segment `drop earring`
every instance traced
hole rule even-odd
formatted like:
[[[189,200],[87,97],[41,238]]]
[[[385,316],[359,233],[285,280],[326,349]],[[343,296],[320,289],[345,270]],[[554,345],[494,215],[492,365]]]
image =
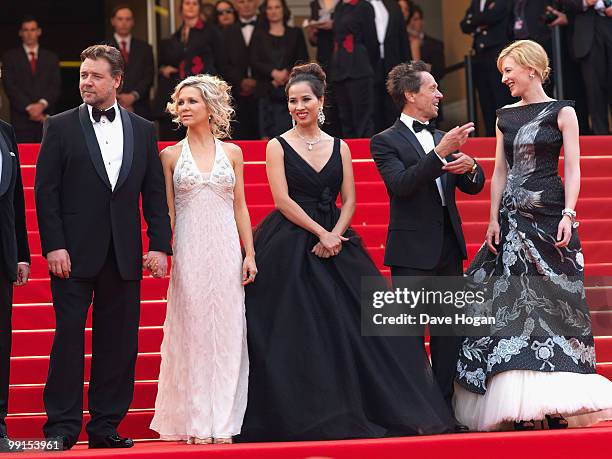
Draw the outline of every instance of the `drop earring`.
[[[295,128],[296,126],[296,122],[294,118],[292,116],[292,127]]]
[[[325,121],[325,115],[321,106],[317,115],[318,124],[323,125]]]

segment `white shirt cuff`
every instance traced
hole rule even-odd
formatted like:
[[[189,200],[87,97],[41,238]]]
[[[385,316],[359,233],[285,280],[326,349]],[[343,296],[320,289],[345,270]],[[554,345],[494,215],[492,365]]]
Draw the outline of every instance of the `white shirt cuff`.
[[[18,265],[25,265],[30,266],[30,263],[26,262],[18,262]]]
[[[49,106],[49,104],[47,100],[43,98],[40,98],[38,102],[44,105],[45,109]]]
[[[436,153],[434,148],[434,152],[438,158],[439,158],[443,165],[446,165],[447,163],[446,159],[441,157],[437,154],[437,151]]]

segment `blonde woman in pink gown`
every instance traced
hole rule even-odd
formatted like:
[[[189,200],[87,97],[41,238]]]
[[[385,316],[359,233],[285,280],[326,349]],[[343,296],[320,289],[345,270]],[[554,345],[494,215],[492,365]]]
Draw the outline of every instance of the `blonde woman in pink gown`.
[[[244,192],[242,151],[238,146],[218,140],[228,136],[231,114],[229,86],[223,80],[207,75],[198,75],[187,78],[177,85],[168,108],[176,121],[187,127],[187,137],[176,145],[167,148],[161,153],[172,225],[174,230],[173,257],[163,341],[161,347],[161,364],[157,397],[151,428],[159,433],[162,440],[185,441],[192,444],[231,443],[232,437],[240,432],[247,401],[248,362],[243,286],[255,280],[256,268],[250,219],[245,200]],[[241,239],[247,256],[243,260],[240,245]]]

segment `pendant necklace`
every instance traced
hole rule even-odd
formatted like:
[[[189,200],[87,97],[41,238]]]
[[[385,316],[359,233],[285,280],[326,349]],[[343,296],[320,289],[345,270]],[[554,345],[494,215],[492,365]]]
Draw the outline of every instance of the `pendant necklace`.
[[[321,132],[319,129],[319,134],[317,139],[315,140],[309,140],[300,134],[298,130],[296,125],[293,129],[294,129],[299,138],[303,140],[308,146],[308,150],[312,152],[313,145],[314,145],[320,142],[321,138]]]

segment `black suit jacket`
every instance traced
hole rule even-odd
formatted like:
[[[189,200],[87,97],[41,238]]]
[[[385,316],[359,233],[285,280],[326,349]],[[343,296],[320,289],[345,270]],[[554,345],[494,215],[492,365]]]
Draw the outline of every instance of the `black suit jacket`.
[[[574,28],[572,38],[572,54],[575,59],[581,59],[588,55],[591,49],[594,37],[595,29],[595,22],[597,13],[593,7],[589,7],[587,10],[583,10],[582,0],[561,0],[562,5],[568,13],[574,14]],[[612,28],[612,19],[606,18],[610,25]]]
[[[444,234],[444,223],[443,208],[435,179],[441,177],[447,207],[451,221],[463,258],[467,258],[466,247],[461,225],[461,220],[455,203],[455,187],[468,194],[477,194],[483,189],[485,181],[484,174],[479,165],[474,178],[467,174],[459,175],[445,173],[442,169],[443,164],[433,151],[428,154],[423,150],[417,138],[399,118],[394,125],[373,137],[370,144],[371,152],[381,176],[385,183],[390,198],[390,217],[384,261],[385,265],[427,269],[433,269],[440,260]],[[441,131],[436,131],[434,137],[436,146],[445,133]]]
[[[480,0],[472,0],[460,25],[462,32],[473,35],[473,47],[472,51],[475,56],[492,48],[500,48],[507,44],[509,40],[508,29],[512,6],[512,0],[487,0],[483,12],[480,11]]]
[[[129,93],[136,90],[140,97],[133,105],[135,113],[146,118],[150,118],[150,92],[153,82],[153,77],[155,73],[152,47],[147,43],[141,40],[132,37],[130,44],[130,50],[123,81],[122,93]],[[120,46],[114,38],[109,40],[109,44],[120,50]]]
[[[384,57],[383,61],[385,78],[391,69],[397,65],[411,60],[411,53],[407,34],[405,21],[400,8],[396,0],[383,0],[383,3],[387,10],[389,15],[389,19],[384,41]]]
[[[2,59],[2,78],[4,83],[5,91],[10,102],[11,121],[15,130],[27,129],[28,125],[33,122],[29,120],[29,116],[25,109],[29,104],[37,102],[42,98],[50,104],[44,112],[50,114],[54,112],[54,106],[59,98],[61,85],[59,63],[57,57],[54,53],[39,47],[36,73],[32,74],[29,58],[26,54],[22,46],[6,51]]]
[[[220,70],[223,77],[232,87],[232,91],[235,98],[240,95],[240,84],[242,80],[248,77],[249,61],[249,46],[245,43],[240,24],[235,23],[221,31],[224,45],[225,59]]]
[[[124,139],[123,159],[116,187],[112,190],[102,159],[100,150],[86,105],[78,107],[49,118],[45,124],[45,130],[37,163],[35,190],[37,212],[43,255],[57,249],[67,249],[71,258],[72,269],[71,276],[78,278],[91,278],[97,275],[107,259],[110,243],[113,242],[119,271],[123,280],[139,280],[142,275],[141,219],[139,201],[142,195],[142,209],[148,226],[149,250],[170,253],[171,232],[162,169],[158,154],[153,124],[134,114],[120,108]]]
[[[26,227],[24,194],[17,145],[14,132],[10,125],[0,119],[0,154],[2,158],[2,171],[0,177],[0,267],[10,281],[16,281],[16,270],[18,262],[30,262],[30,257]]]

